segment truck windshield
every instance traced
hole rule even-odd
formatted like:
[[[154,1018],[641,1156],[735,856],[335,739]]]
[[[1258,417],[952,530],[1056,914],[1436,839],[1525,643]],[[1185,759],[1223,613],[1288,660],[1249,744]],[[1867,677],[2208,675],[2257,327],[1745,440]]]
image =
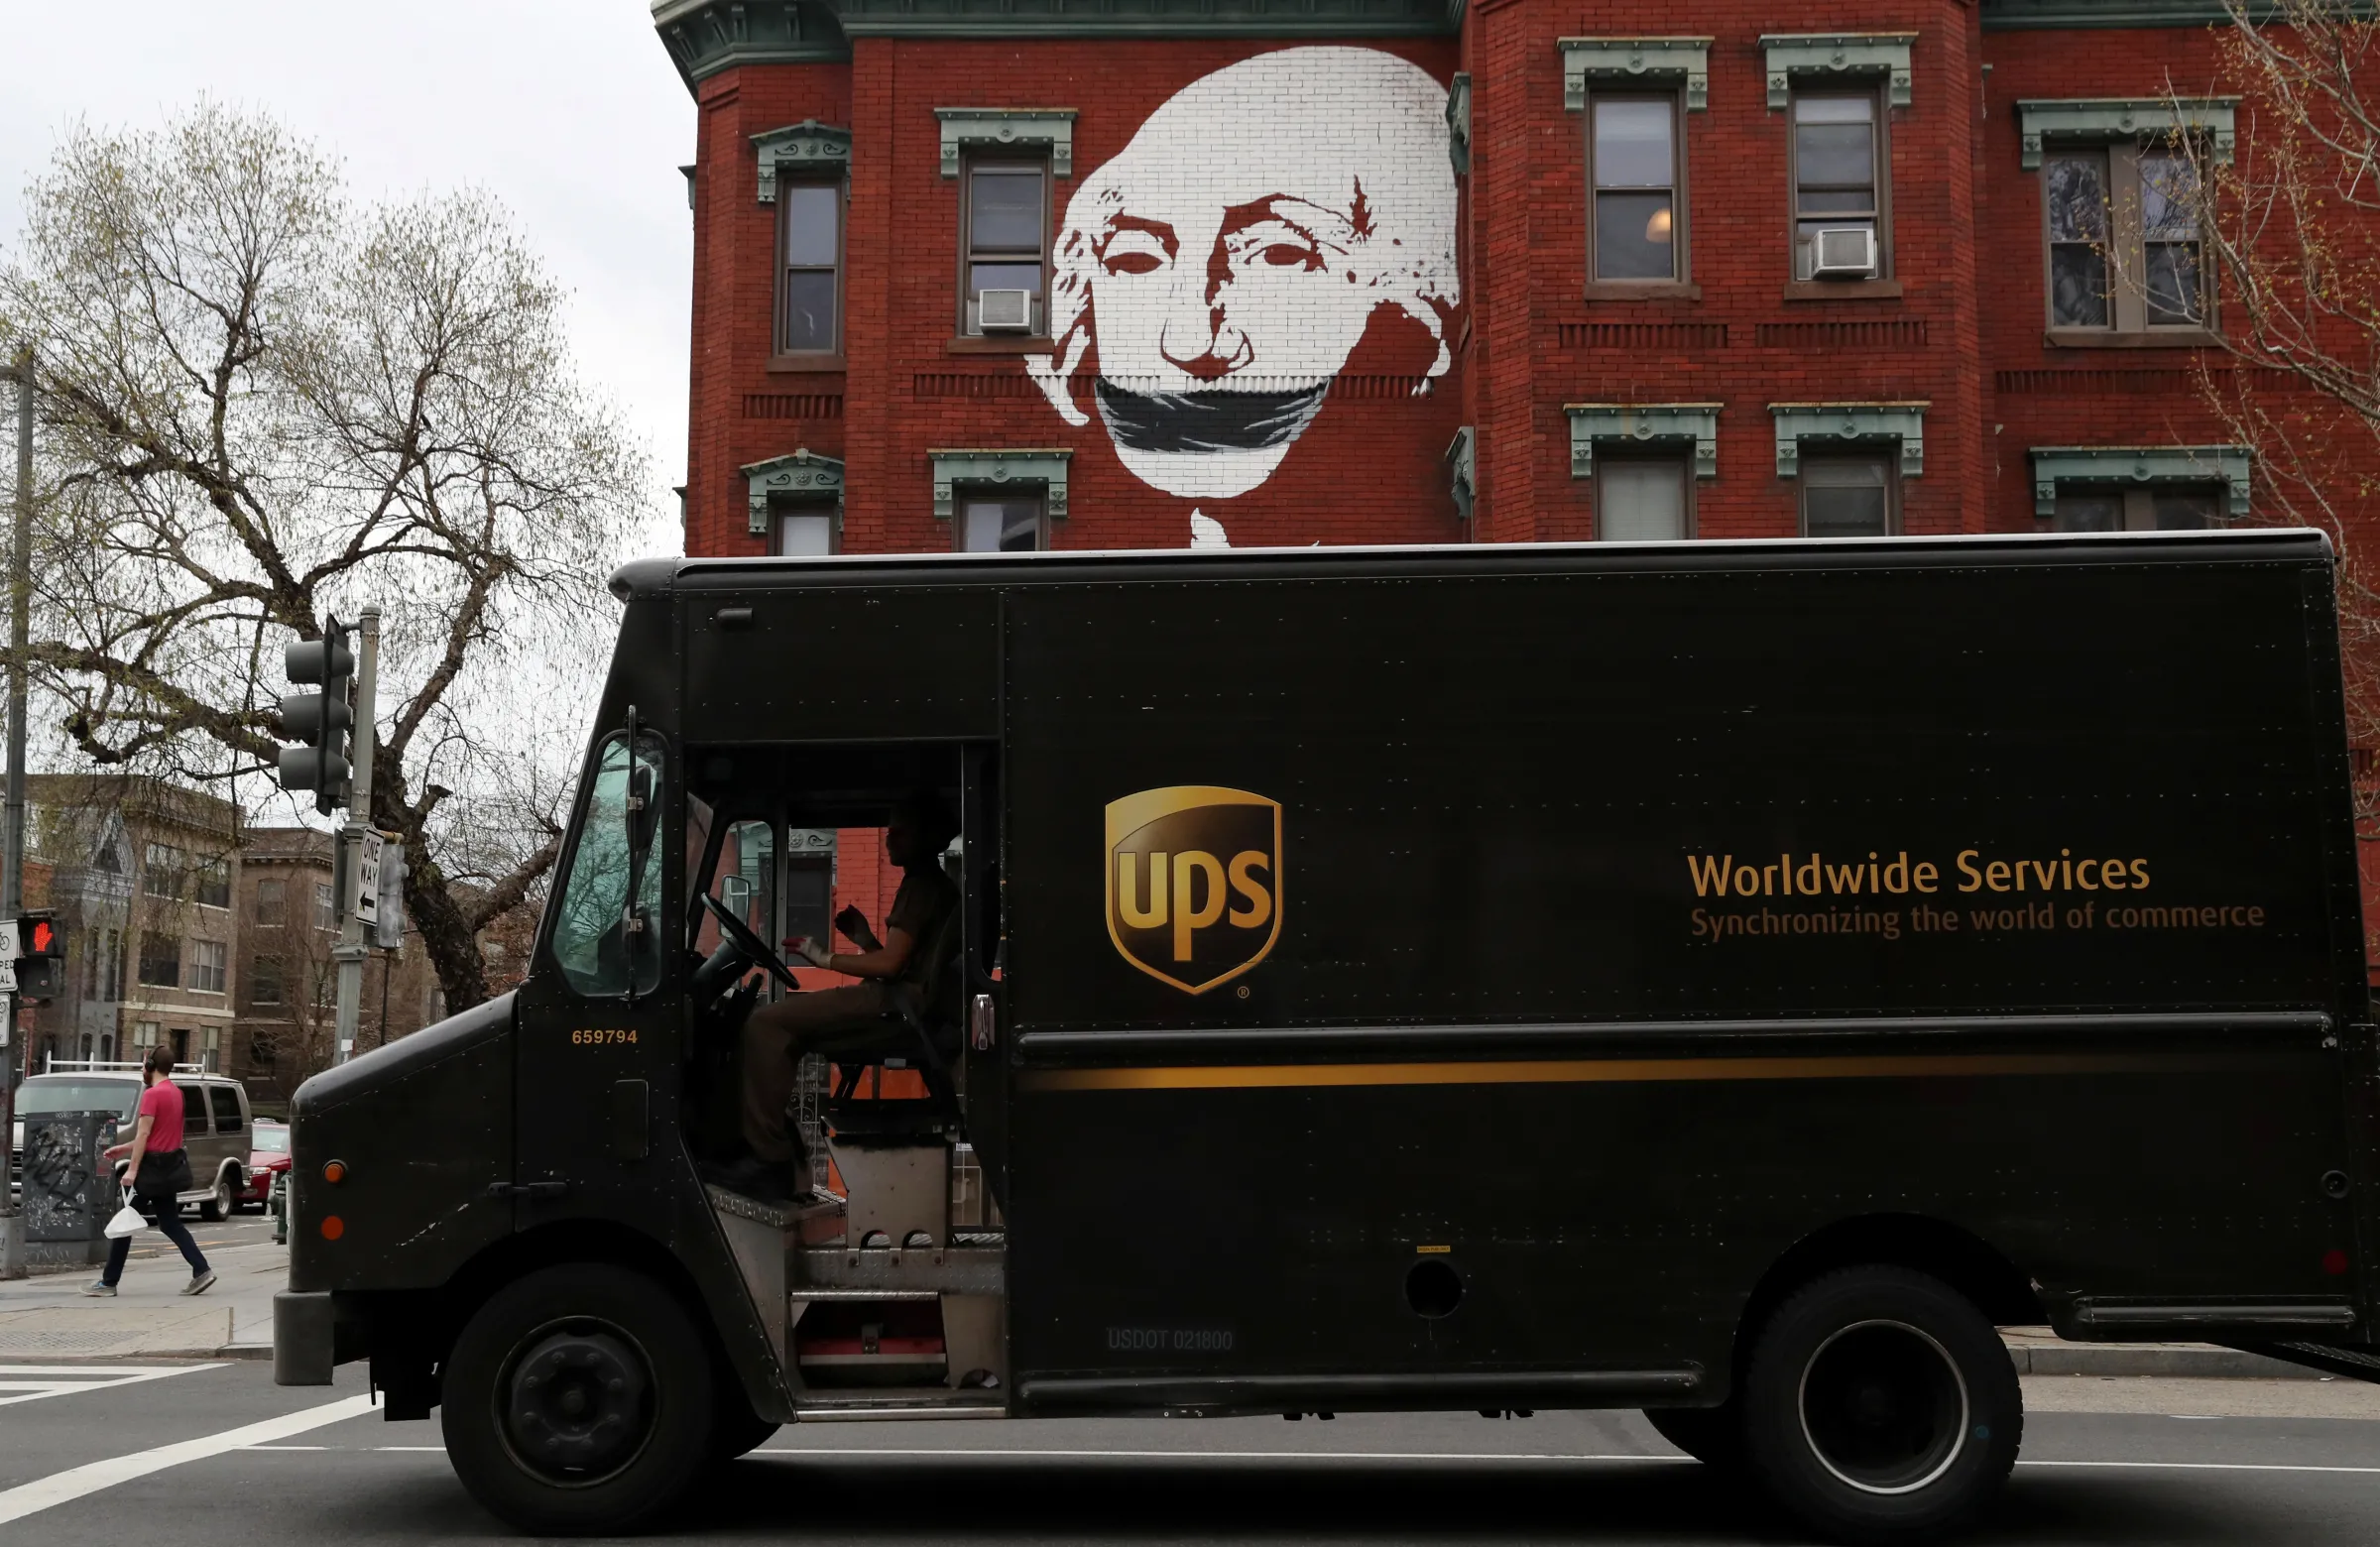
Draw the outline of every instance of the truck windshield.
[[[658,983],[660,959],[657,923],[661,892],[661,859],[650,842],[645,843],[636,892],[644,927],[632,932],[627,919],[631,878],[630,813],[631,760],[626,737],[615,733],[602,746],[568,877],[563,885],[552,942],[555,961],[574,990],[590,997],[650,992]],[[656,737],[640,736],[634,762],[644,770],[654,804],[636,816],[650,827],[658,809],[662,754]]]
[[[18,1094],[18,1111],[22,1116],[94,1111],[130,1116],[141,1090],[137,1082],[122,1080],[53,1080],[37,1079],[27,1082]]]

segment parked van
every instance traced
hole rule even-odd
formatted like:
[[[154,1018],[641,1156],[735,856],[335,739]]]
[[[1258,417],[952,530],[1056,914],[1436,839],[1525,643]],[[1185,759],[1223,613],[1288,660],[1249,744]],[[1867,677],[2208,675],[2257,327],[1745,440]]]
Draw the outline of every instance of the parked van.
[[[191,1166],[193,1189],[178,1196],[183,1207],[196,1206],[202,1219],[213,1222],[231,1215],[243,1190],[250,1157],[251,1117],[245,1088],[239,1081],[186,1064],[177,1066],[172,1078],[184,1099],[184,1142]],[[11,1179],[16,1181],[21,1163],[24,1118],[52,1113],[101,1111],[115,1114],[121,1130],[114,1143],[126,1136],[144,1084],[139,1063],[52,1059],[43,1072],[28,1079],[17,1091],[15,1111],[18,1119],[11,1140]]]

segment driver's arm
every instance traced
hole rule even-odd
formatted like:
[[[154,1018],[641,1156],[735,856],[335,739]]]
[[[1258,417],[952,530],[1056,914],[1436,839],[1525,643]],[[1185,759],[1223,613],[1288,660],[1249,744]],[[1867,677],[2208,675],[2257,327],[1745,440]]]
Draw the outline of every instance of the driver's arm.
[[[833,953],[817,965],[829,970],[864,978],[892,978],[902,970],[915,947],[915,937],[902,928],[888,927],[886,942],[876,950],[858,953]]]

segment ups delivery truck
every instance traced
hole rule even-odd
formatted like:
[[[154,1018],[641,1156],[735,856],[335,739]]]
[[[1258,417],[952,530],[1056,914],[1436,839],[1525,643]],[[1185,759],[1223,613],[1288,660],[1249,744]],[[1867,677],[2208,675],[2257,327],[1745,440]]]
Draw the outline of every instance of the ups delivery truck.
[[[524,1530],[609,1532],[657,1517],[701,1473],[794,1420],[1623,1408],[1828,1538],[1897,1543],[1969,1521],[2005,1482],[2021,1442],[2020,1388],[1995,1327],[2046,1322],[2070,1340],[2209,1340],[2362,1377],[2375,1373],[2375,1077],[2331,552],[2320,533],[2264,531],[2043,537],[646,561],[617,574],[622,629],[533,963],[519,990],[308,1081],[296,1099],[292,1283],[276,1305],[277,1378],[313,1384],[364,1359],[393,1419],[440,1413],[450,1460],[477,1499]],[[914,960],[818,1088],[747,1033],[834,983],[801,956],[876,946],[900,865],[952,900],[902,937]],[[811,1134],[806,1186],[764,1154],[754,1133]],[[885,842],[920,801],[947,811],[950,843]]]

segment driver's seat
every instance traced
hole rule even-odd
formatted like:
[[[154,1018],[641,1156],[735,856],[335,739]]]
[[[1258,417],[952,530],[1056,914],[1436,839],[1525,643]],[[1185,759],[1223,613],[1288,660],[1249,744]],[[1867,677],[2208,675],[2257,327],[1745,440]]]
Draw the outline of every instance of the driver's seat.
[[[959,1048],[960,1013],[955,1009],[962,943],[959,907],[950,908],[923,944],[925,968],[917,983],[893,985],[890,995],[892,1007],[886,1018],[908,1028],[913,1051],[855,1062],[836,1061],[840,1077],[825,1103],[824,1114],[839,1138],[867,1140],[949,1135],[958,1132],[961,1116],[958,1088],[951,1064]],[[882,1093],[886,1068],[915,1068],[926,1086],[926,1097],[885,1098]],[[873,1070],[869,1097],[857,1095],[862,1080]]]

